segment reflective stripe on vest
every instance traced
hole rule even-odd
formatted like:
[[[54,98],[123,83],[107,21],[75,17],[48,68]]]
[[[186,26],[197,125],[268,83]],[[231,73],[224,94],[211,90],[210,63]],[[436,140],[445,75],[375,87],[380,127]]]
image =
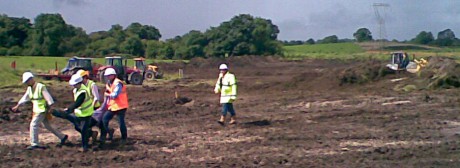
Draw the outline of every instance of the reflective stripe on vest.
[[[36,83],[35,86],[35,90],[34,88],[30,86],[28,87],[29,93],[29,97],[33,105],[33,112],[36,113],[42,113],[46,111],[46,101],[43,96],[42,92],[45,85],[41,83]]]
[[[79,107],[74,110],[75,114],[75,116],[80,117],[86,117],[91,116],[94,112],[94,108],[92,104],[92,100],[89,95],[88,93],[85,85],[81,85],[81,86],[74,94],[74,100],[75,102],[80,94],[85,94],[85,99],[83,103]]]
[[[116,111],[128,108],[129,107],[128,102],[126,87],[126,86],[122,81],[117,78],[115,78],[115,79],[111,85],[109,87],[108,83],[106,86],[106,90],[110,93],[109,94],[113,93],[116,87],[119,83],[122,83],[122,86],[120,94],[114,99],[110,99],[108,103],[108,109],[111,111]]]
[[[237,82],[235,76],[229,72],[226,73],[219,81],[218,86],[219,84],[221,88],[220,89],[221,95],[220,102],[223,103],[228,103],[233,96],[234,99],[237,95]]]

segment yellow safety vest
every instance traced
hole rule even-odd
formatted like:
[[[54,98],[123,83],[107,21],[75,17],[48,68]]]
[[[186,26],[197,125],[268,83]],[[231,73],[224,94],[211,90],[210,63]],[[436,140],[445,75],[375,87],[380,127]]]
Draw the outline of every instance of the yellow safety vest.
[[[237,94],[237,83],[234,75],[228,72],[222,77],[220,77],[216,83],[216,87],[215,90],[220,91],[221,95],[220,99],[220,103],[232,103],[231,99],[232,101],[236,100]]]
[[[46,107],[47,105],[42,93],[43,89],[43,88],[47,87],[43,84],[41,83],[36,83],[35,91],[32,86],[30,86],[26,89],[28,89],[29,97],[33,105],[33,112],[36,113],[41,113],[46,112]]]
[[[92,115],[94,112],[94,108],[92,104],[92,100],[87,91],[87,89],[85,85],[81,85],[81,87],[77,90],[75,91],[74,89],[74,101],[76,101],[79,95],[80,96],[82,94],[86,94],[84,102],[79,107],[74,110],[75,114],[75,116],[80,117],[85,117],[92,116]]]

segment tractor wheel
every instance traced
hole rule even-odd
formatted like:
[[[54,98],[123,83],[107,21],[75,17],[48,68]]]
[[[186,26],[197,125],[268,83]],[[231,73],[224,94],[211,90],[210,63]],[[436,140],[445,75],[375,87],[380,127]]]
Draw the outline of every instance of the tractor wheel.
[[[155,79],[155,73],[152,71],[149,71],[145,72],[144,78],[148,80],[152,80]]]
[[[143,78],[141,74],[137,73],[133,73],[129,75],[129,79],[128,77],[130,83],[134,85],[142,85],[143,82]]]

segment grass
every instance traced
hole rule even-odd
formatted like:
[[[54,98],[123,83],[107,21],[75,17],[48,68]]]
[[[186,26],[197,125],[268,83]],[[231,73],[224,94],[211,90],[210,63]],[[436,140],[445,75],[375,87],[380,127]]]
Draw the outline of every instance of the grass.
[[[304,45],[284,46],[284,56],[288,58],[295,58],[299,57],[304,58],[321,58],[325,59],[336,58],[340,58],[344,56],[347,56],[352,58],[362,56],[361,53],[365,52],[360,46],[353,43],[333,43],[329,44],[322,44],[308,45]]]

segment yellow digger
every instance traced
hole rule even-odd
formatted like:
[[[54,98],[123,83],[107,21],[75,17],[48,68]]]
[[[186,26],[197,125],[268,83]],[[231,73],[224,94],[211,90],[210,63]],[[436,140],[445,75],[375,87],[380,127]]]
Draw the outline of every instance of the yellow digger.
[[[391,55],[391,60],[390,64],[387,64],[386,66],[391,69],[397,71],[404,71],[404,70],[411,73],[414,73],[418,72],[424,67],[428,64],[428,61],[423,58],[419,59],[420,60],[415,59],[415,57],[414,55],[413,61],[410,61],[409,55],[407,53],[400,51],[396,52],[392,52]]]
[[[163,73],[160,72],[158,66],[151,65],[147,65],[145,62],[145,58],[139,57],[141,58],[134,58],[135,63],[134,68],[139,70],[143,73],[144,79],[151,80],[156,79],[160,79],[163,77]]]

